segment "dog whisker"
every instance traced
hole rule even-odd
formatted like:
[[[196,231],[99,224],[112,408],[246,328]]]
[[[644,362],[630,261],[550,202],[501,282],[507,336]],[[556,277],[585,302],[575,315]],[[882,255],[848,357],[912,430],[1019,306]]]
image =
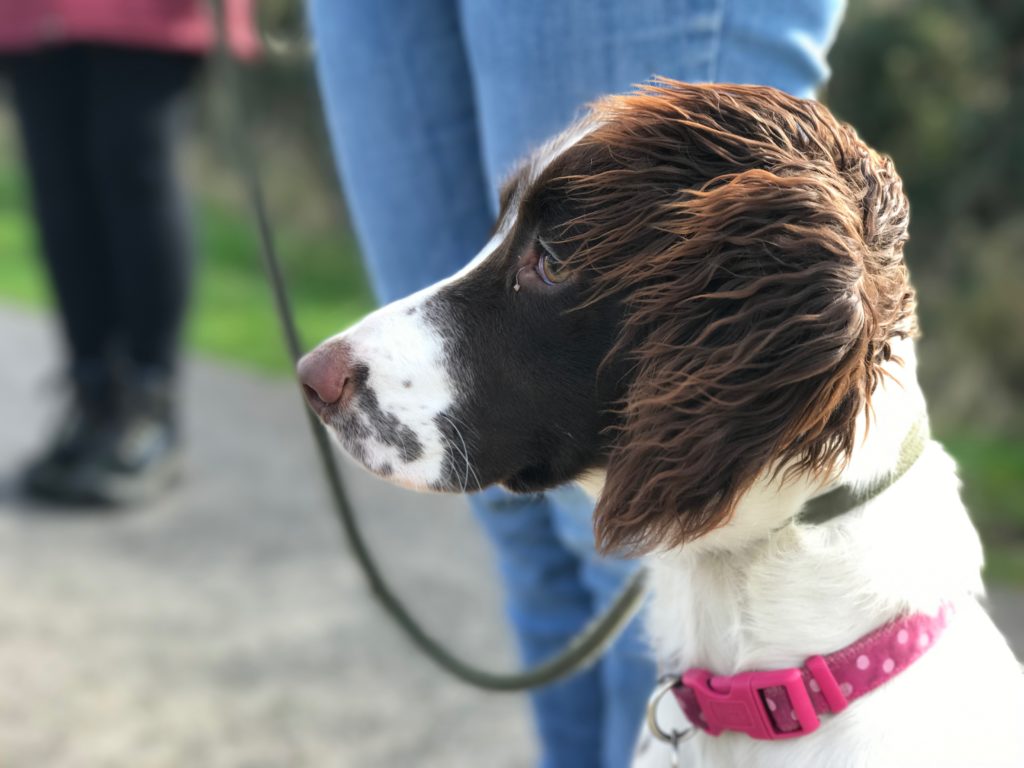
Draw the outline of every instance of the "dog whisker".
[[[440,414],[440,416],[448,421],[462,445],[461,453],[465,462],[466,472],[463,488],[464,492],[468,490],[468,485],[471,472],[476,488],[482,487],[479,477],[472,467],[468,454],[468,450],[464,436],[452,418],[446,414]]]

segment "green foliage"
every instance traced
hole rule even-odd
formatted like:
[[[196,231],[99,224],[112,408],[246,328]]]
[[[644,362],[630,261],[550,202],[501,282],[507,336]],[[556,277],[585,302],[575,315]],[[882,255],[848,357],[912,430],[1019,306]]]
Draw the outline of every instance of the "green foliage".
[[[259,250],[251,224],[244,218],[212,203],[203,208],[201,232],[205,262],[200,274],[194,310],[190,320],[188,337],[197,349],[215,356],[247,363],[269,372],[290,373],[291,366],[284,351],[279,323],[273,309],[270,292],[259,266]],[[277,238],[277,244],[286,270],[300,332],[307,343],[312,344],[355,322],[373,307],[359,263],[354,241],[348,232],[333,240],[282,229]]]
[[[46,293],[41,276],[36,268],[29,263],[29,255],[37,250],[34,230],[30,218],[25,215],[28,204],[24,185],[20,177],[9,169],[0,164],[0,257],[0,291],[6,296],[22,303],[37,304],[45,299]]]

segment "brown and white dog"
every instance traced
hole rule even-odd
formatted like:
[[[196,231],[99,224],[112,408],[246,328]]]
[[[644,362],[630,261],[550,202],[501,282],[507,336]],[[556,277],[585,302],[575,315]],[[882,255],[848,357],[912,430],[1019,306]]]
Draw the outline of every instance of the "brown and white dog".
[[[410,488],[457,492],[499,483],[514,491],[536,491],[577,479],[597,495],[596,536],[604,549],[647,555],[655,587],[649,621],[658,662],[669,672],[699,666],[721,674],[799,666],[809,657],[841,649],[897,616],[952,605],[956,615],[934,646],[904,672],[799,739],[763,742],[741,733],[698,734],[678,747],[682,764],[706,766],[1024,766],[1024,684],[1011,650],[980,606],[982,549],[958,494],[955,465],[939,444],[929,440],[912,466],[881,492],[825,524],[806,524],[799,517],[807,502],[835,487],[871,488],[895,473],[908,432],[927,417],[915,370],[915,300],[903,258],[909,209],[891,160],[877,154],[819,104],[760,87],[691,85],[664,81],[595,103],[589,115],[526,161],[504,188],[500,217],[492,239],[464,271],[380,311],[314,350],[299,365],[309,403],[352,455],[372,472]],[[635,765],[669,765],[669,747],[642,738]]]

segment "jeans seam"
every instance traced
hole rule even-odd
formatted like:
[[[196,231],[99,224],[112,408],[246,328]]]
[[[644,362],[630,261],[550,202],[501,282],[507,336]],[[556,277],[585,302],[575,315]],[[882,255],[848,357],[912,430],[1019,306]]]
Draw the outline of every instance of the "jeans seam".
[[[682,79],[693,82],[717,82],[719,73],[725,14],[725,0],[690,0],[686,5],[686,18],[683,37],[684,47]]]
[[[717,82],[720,66],[721,44],[725,14],[725,4],[728,0],[717,0],[713,15],[714,22],[709,45],[709,82]]]

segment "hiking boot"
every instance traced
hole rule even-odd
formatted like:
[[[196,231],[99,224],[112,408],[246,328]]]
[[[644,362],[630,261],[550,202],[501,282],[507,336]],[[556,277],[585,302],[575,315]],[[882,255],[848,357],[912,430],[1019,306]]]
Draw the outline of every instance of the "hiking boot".
[[[64,497],[67,474],[87,456],[95,452],[101,443],[106,441],[115,424],[115,382],[108,365],[102,362],[77,365],[70,376],[72,388],[70,403],[49,446],[25,467],[22,476],[22,485],[27,495],[50,500]]]
[[[169,377],[156,373],[136,370],[125,372],[118,385],[113,418],[94,425],[95,429],[79,440],[83,448],[70,453],[69,458],[57,464],[58,470],[51,472],[42,494],[36,484],[36,495],[71,504],[118,506],[147,501],[172,486],[181,478],[181,467],[178,434],[174,417],[173,388]]]

